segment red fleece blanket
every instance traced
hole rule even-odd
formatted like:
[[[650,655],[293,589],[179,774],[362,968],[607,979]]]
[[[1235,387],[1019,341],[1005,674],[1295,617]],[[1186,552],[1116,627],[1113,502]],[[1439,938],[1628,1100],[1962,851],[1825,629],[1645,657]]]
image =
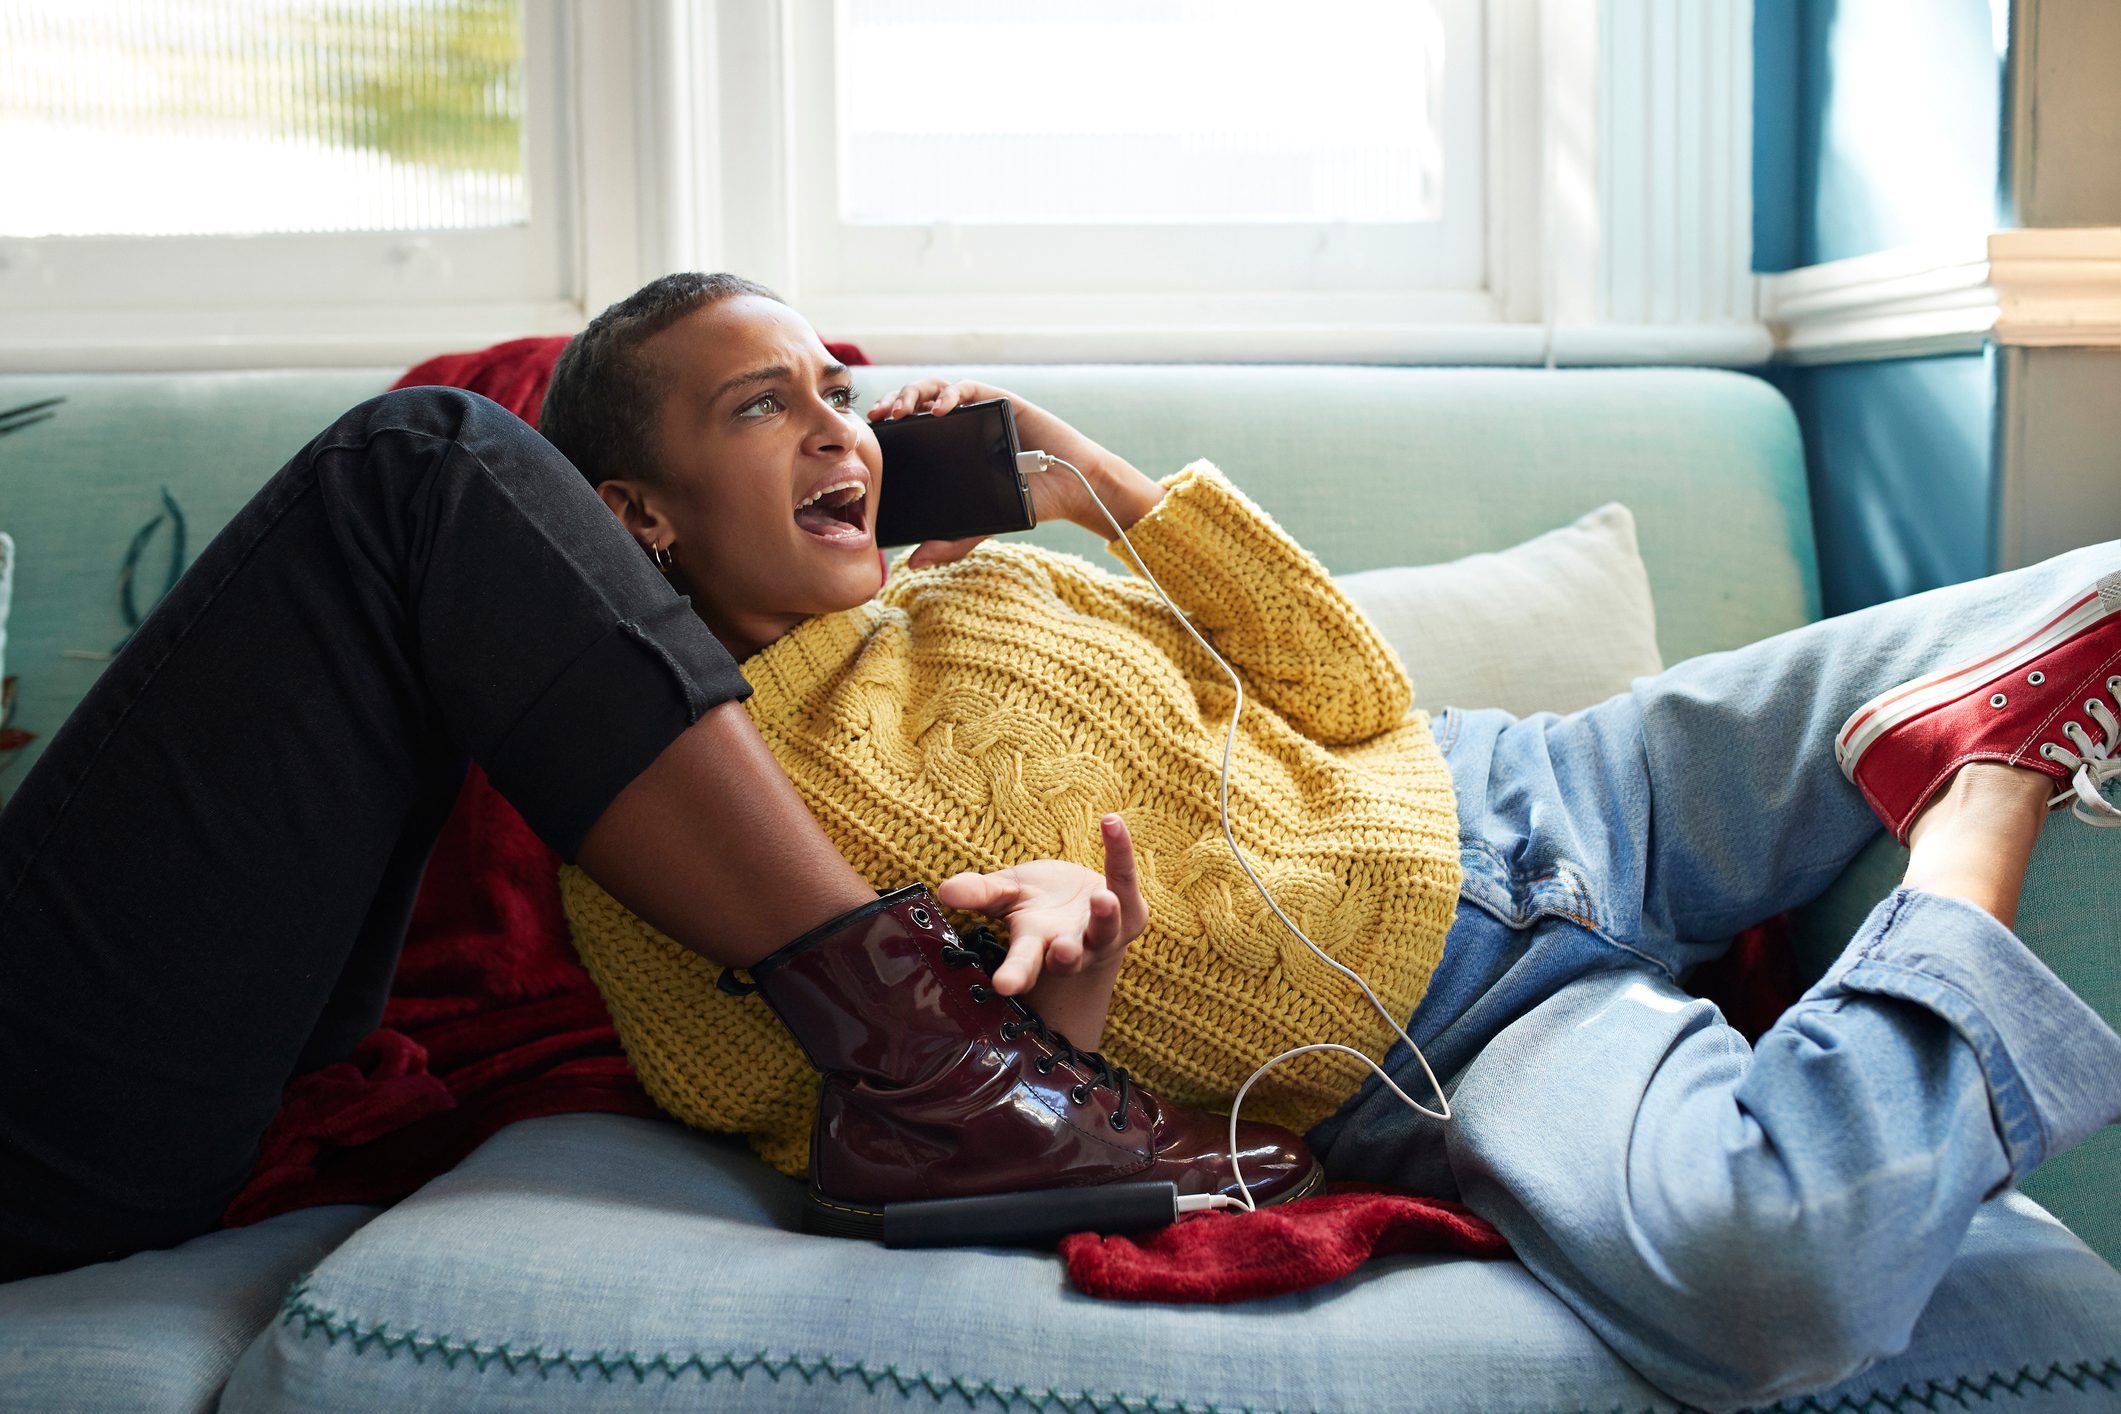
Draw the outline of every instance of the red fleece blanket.
[[[1108,1299],[1201,1303],[1226,1303],[1270,1297],[1311,1288],[1350,1275],[1371,1257],[1417,1252],[1493,1257],[1510,1255],[1508,1241],[1484,1219],[1457,1203],[1371,1185],[1334,1182],[1322,1195],[1251,1213],[1198,1213],[1139,1238],[1082,1233],[1064,1238],[1058,1246],[1074,1284],[1087,1294]]]
[[[364,1039],[351,1059],[294,1079],[286,1089],[250,1180],[223,1213],[226,1225],[243,1226],[296,1208],[339,1202],[392,1203],[455,1165],[488,1136],[519,1119],[582,1110],[657,1117],[620,1048],[606,1009],[573,949],[558,896],[557,859],[474,766],[429,860],[381,1027]],[[1252,1215],[1202,1214],[1142,1239],[1074,1235],[1060,1244],[1072,1281],[1088,1294],[1118,1299],[1234,1301],[1298,1290],[1346,1276],[1370,1256],[1415,1250],[1500,1256],[1509,1248],[1492,1227],[1455,1203],[1356,1185],[1336,1185],[1323,1196]],[[481,392],[534,424],[564,337],[521,339],[420,364],[396,386],[449,385]],[[1702,988],[1748,1036],[1757,1036],[1796,996],[1785,926],[1780,918],[1743,936]],[[868,362],[852,344],[826,345],[846,365]]]

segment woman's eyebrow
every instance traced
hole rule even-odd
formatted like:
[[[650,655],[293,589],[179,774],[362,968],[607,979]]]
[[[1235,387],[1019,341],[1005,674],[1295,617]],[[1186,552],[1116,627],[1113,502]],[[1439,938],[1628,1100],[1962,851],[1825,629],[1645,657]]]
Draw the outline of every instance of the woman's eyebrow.
[[[714,405],[730,392],[752,384],[770,382],[790,376],[792,370],[786,364],[776,364],[737,375],[719,385],[709,397],[709,406]],[[848,373],[846,365],[835,362],[822,368],[819,375],[821,379],[835,378]]]
[[[709,398],[710,405],[717,403],[730,392],[751,384],[769,382],[788,377],[791,371],[786,364],[776,364],[737,375],[727,380],[716,388]]]

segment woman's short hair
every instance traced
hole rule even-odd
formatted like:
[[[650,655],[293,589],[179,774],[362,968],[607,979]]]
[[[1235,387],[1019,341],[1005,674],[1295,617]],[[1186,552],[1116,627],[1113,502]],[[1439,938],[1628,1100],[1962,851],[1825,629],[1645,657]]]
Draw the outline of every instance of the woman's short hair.
[[[655,429],[669,380],[641,351],[646,341],[697,309],[737,295],[758,296],[784,303],[776,293],[757,283],[732,274],[684,272],[664,276],[607,308],[567,344],[556,362],[539,417],[540,432],[565,455],[593,487],[608,479],[629,478],[653,482],[663,478]]]

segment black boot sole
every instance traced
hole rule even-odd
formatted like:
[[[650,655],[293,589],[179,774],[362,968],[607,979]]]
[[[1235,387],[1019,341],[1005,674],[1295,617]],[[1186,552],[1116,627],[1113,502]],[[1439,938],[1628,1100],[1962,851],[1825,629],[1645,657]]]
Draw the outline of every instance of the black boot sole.
[[[806,1194],[802,1218],[803,1231],[817,1235],[852,1238],[877,1239],[881,1237],[883,1226],[883,1208],[848,1204],[827,1198],[812,1188]]]

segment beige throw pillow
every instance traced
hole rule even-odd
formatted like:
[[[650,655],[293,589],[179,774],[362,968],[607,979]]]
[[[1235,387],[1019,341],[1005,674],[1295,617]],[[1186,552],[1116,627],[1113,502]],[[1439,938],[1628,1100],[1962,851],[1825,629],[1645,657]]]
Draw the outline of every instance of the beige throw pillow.
[[[1568,711],[1598,702],[1627,688],[1635,676],[1662,672],[1648,577],[1640,558],[1632,513],[1620,503],[1607,503],[1573,523],[1501,552],[1477,554],[1443,564],[1382,569],[1342,575],[1337,581],[1398,652],[1414,684],[1418,704],[1433,712],[1447,706],[1502,707],[1522,716],[1539,710]]]

